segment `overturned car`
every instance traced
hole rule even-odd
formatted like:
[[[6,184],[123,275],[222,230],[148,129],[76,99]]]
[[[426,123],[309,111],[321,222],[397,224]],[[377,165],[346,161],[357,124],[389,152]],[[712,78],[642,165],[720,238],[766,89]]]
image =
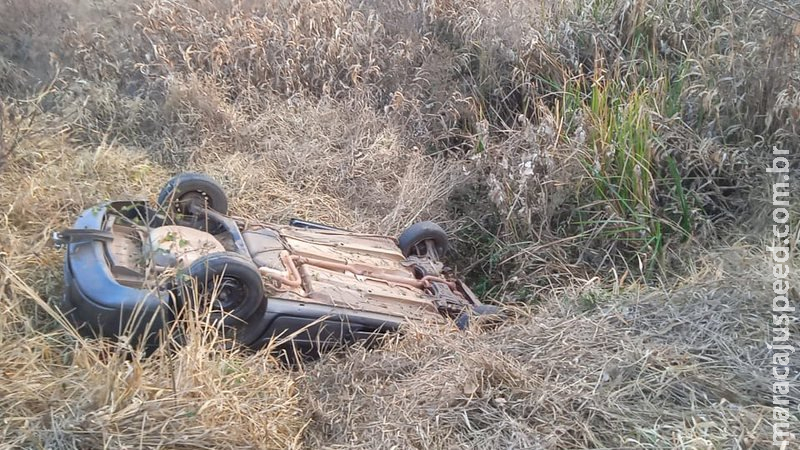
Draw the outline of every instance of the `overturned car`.
[[[482,304],[463,282],[453,277],[440,260],[448,250],[447,234],[433,222],[420,222],[409,227],[397,239],[385,236],[355,233],[320,224],[293,219],[288,225],[253,223],[227,216],[228,200],[221,186],[204,174],[184,173],[173,178],[162,188],[155,208],[142,201],[118,201],[101,204],[82,213],[73,227],[55,234],[54,239],[66,248],[64,270],[65,288],[61,309],[74,325],[88,336],[123,336],[155,346],[161,333],[190,305],[209,312],[215,323],[243,345],[258,349],[277,339],[297,352],[310,355],[327,348],[368,340],[396,330],[404,321],[451,320],[463,329],[475,315],[497,316],[497,308]]]

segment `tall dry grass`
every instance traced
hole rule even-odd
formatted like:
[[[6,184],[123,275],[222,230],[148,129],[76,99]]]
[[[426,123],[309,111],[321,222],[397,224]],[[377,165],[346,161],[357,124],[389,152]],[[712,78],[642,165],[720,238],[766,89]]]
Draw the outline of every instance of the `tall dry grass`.
[[[79,1],[0,2],[0,206],[0,351],[3,446],[30,448],[233,447],[610,448],[765,448],[770,442],[768,351],[760,343],[768,329],[768,271],[758,255],[770,192],[763,168],[772,147],[798,149],[798,8],[797,2],[692,0],[513,2],[497,0],[296,1]],[[518,318],[494,332],[458,334],[446,329],[410,331],[378,351],[353,350],[296,371],[285,371],[264,353],[222,352],[200,338],[177,353],[128,358],[113,344],[83,340],[65,331],[48,307],[61,295],[61,253],[49,244],[50,231],[68,225],[78,212],[106,198],[153,197],[170,174],[187,169],[208,172],[224,183],[236,215],[279,222],[295,215],[357,230],[394,233],[418,219],[442,221],[456,241],[453,263],[481,296],[517,306]],[[733,241],[738,249],[705,251]]]

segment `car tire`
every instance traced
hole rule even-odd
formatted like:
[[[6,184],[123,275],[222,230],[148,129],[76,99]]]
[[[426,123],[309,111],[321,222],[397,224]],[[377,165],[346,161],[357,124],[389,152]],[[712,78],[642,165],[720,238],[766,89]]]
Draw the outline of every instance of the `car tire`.
[[[212,320],[227,328],[233,328],[241,338],[242,343],[248,344],[246,336],[254,335],[256,339],[260,333],[250,329],[250,320],[257,326],[265,306],[264,290],[261,276],[256,266],[248,259],[236,253],[224,252],[204,255],[190,265],[187,275],[189,283],[184,283],[183,292],[185,300],[202,312],[210,307]],[[209,304],[209,297],[214,294],[213,303]]]
[[[181,173],[169,180],[160,191],[157,201],[158,205],[171,213],[188,215],[188,207],[191,202],[201,202],[201,205],[225,215],[228,210],[228,199],[222,187],[213,179],[206,175],[198,173]]]
[[[443,257],[449,248],[449,241],[446,232],[436,223],[429,221],[422,221],[414,224],[407,228],[398,238],[398,244],[402,252],[405,257],[416,256],[427,256],[424,254],[419,254],[419,245],[427,241],[432,240],[437,253],[436,257]]]
[[[264,332],[268,324],[264,320],[267,305],[267,301],[263,298],[261,304],[256,310],[246,321],[237,321],[234,327],[227,327],[237,342],[245,346],[249,346],[258,340]]]
[[[506,317],[501,308],[494,305],[481,304],[479,305],[475,305],[462,312],[455,320],[455,324],[459,330],[466,330],[479,323],[484,322],[495,323],[504,321]]]

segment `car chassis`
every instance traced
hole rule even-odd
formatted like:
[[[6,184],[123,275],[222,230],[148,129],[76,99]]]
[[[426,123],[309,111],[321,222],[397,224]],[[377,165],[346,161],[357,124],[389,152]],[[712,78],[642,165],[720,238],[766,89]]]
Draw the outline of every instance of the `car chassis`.
[[[157,344],[166,326],[176,320],[188,304],[211,311],[216,323],[232,334],[239,343],[258,349],[289,335],[281,347],[306,355],[315,355],[325,349],[360,341],[368,343],[410,321],[441,321],[448,318],[464,329],[472,316],[497,314],[496,308],[482,304],[473,292],[438,260],[447,250],[446,236],[439,226],[426,221],[413,225],[397,239],[386,236],[356,233],[294,218],[287,226],[253,222],[226,216],[227,200],[216,182],[201,174],[181,174],[169,181],[159,196],[159,209],[152,209],[143,201],[108,202],[83,212],[73,227],[55,234],[54,240],[65,247],[65,289],[61,309],[78,329],[90,336],[124,336],[152,347]]]

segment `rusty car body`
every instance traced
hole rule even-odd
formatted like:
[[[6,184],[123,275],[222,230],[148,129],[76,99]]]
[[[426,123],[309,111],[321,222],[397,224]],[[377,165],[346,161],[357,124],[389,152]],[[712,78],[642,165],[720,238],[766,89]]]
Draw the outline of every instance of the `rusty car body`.
[[[355,233],[297,219],[284,226],[227,217],[227,199],[218,184],[202,174],[181,174],[166,183],[155,208],[142,201],[106,202],[82,213],[72,228],[58,233],[54,238],[65,247],[65,291],[61,309],[83,333],[94,336],[121,336],[154,345],[188,305],[211,311],[215,321],[241,344],[258,349],[278,340],[295,352],[314,355],[325,349],[355,342],[373,342],[375,338],[396,330],[402,323],[451,320],[463,327],[474,313],[486,314],[487,309],[464,283],[451,275],[439,259],[447,249],[446,237],[440,227],[427,221],[413,225],[398,239],[383,235]]]

